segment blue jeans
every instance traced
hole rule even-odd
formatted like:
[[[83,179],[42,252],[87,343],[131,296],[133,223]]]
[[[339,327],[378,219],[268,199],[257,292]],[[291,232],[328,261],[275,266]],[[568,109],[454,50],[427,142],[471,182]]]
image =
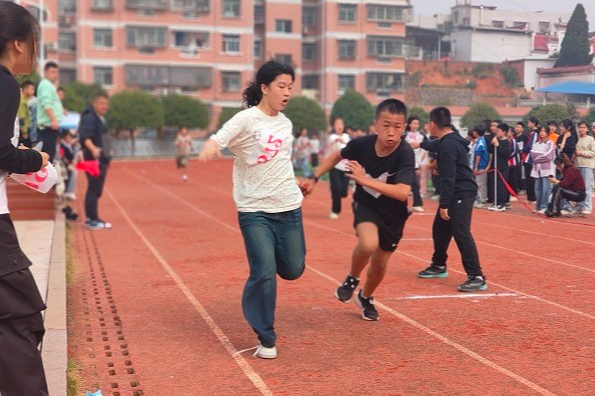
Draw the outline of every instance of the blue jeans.
[[[586,189],[586,197],[584,201],[580,205],[581,209],[584,210],[592,211],[592,198],[591,194],[593,189],[592,181],[593,183],[593,169],[586,167],[578,167],[579,171],[580,171],[585,183]]]
[[[311,176],[310,163],[309,155],[308,157],[300,158],[296,158],[295,161],[295,167],[300,169],[302,172],[304,177],[307,178]]]
[[[536,205],[536,210],[543,210],[548,208],[549,199],[551,192],[551,183],[547,177],[540,177],[535,179],[535,183]]]
[[[250,275],[244,288],[242,304],[245,317],[257,335],[260,342],[266,347],[274,347],[276,342],[276,335],[274,329],[276,298],[276,274],[287,280],[295,280],[301,276],[305,268],[305,255],[306,251],[301,208],[292,211],[277,213],[253,212],[239,212],[239,222],[244,241],[250,268]]]

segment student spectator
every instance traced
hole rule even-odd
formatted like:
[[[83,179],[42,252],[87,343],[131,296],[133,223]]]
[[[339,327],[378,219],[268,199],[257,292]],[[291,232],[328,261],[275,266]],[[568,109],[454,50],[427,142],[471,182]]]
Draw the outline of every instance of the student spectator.
[[[526,143],[528,136],[525,131],[525,126],[523,122],[518,122],[515,126],[515,137],[517,144],[519,155],[519,164],[517,168],[517,177],[519,181],[519,195],[526,194],[526,179],[525,172],[523,166],[523,149]]]
[[[534,144],[539,140],[539,120],[533,116],[528,119],[528,126],[531,131],[528,136],[523,148],[523,165],[525,172],[525,178],[527,199],[527,203],[531,204],[535,204],[536,200],[535,189],[535,179],[531,175],[533,167],[533,160],[530,154]]]
[[[566,119],[561,122],[560,127],[560,135],[557,140],[557,145],[558,155],[566,154],[570,160],[574,160],[576,149],[576,145],[578,141],[578,134],[576,130],[572,121],[568,119]]]
[[[348,160],[343,160],[336,165],[329,173],[332,203],[332,209],[329,217],[332,221],[338,219],[342,209],[342,198],[346,198],[348,195],[349,181],[345,175],[348,170],[347,164]],[[345,128],[343,119],[339,117],[332,122],[333,129],[333,133],[329,136],[326,148],[326,156],[336,153],[346,147],[347,143],[351,140],[349,135],[343,131]]]
[[[50,157],[50,162],[53,162],[56,152],[58,135],[61,121],[64,117],[62,103],[59,98],[55,84],[56,84],[59,78],[59,67],[57,63],[49,61],[44,68],[44,76],[37,89],[38,106],[37,109],[37,122],[39,130],[39,139],[43,142],[42,151],[46,152]]]
[[[592,201],[593,179],[593,174],[595,167],[595,139],[587,134],[588,132],[588,124],[582,120],[578,125],[579,138],[576,147],[575,163],[583,178],[585,185],[586,192],[585,199],[580,204],[580,208],[583,214],[587,215],[592,213]]]
[[[312,138],[310,140],[311,163],[311,164],[314,169],[318,168],[319,162],[319,156],[321,152],[321,146],[318,133],[317,134],[316,132],[312,134]]]
[[[509,164],[509,173],[507,181],[514,194],[518,195],[519,191],[520,161],[520,154],[517,143],[515,135],[515,130],[510,126],[507,136],[510,142],[511,151],[510,155]],[[507,207],[510,201],[517,201],[517,199],[509,194],[508,194],[508,200]]]
[[[556,156],[554,145],[549,138],[549,130],[545,127],[541,127],[539,133],[539,140],[532,147],[530,154],[533,161],[533,165],[531,175],[535,180],[536,204],[535,209],[537,213],[543,214],[547,210],[549,197],[551,192],[551,185],[549,181],[550,177],[555,175],[554,160]]]
[[[559,135],[558,130],[559,124],[554,120],[552,120],[547,122],[547,127],[549,131],[549,137],[555,145],[557,142]]]
[[[302,170],[302,175],[307,178],[311,177],[310,162],[310,156],[311,152],[310,141],[307,128],[301,128],[300,133],[298,137],[295,141],[294,152],[295,150],[295,168]]]
[[[488,146],[488,150],[492,156],[492,161],[490,168],[496,170],[491,173],[493,182],[496,186],[493,204],[487,209],[498,212],[506,211],[506,204],[508,200],[508,192],[503,181],[508,179],[509,167],[509,160],[511,151],[510,142],[506,136],[509,128],[507,124],[501,123],[496,127],[496,134]],[[498,174],[502,176],[501,178]]]
[[[421,169],[422,164],[425,160],[427,152],[419,147],[414,150],[415,154],[415,171],[411,187],[413,195],[413,202],[412,209],[417,212],[424,212],[422,196],[420,191]],[[407,121],[406,131],[404,135],[405,141],[411,145],[413,142],[420,143],[427,139],[423,133],[419,129],[419,118],[415,116],[410,116]]]
[[[552,198],[545,215],[548,217],[558,217],[562,215],[564,211],[560,210],[561,204],[563,199],[575,202],[582,202],[586,196],[585,184],[580,172],[577,169],[567,155],[563,154],[561,158],[556,159],[556,166],[561,170],[562,176],[561,181],[551,176],[548,181],[554,185],[552,192]],[[580,214],[580,206],[578,209]]]
[[[473,150],[473,171],[478,187],[478,195],[475,204],[475,208],[484,208],[488,199],[487,190],[489,163],[490,153],[489,155],[487,144],[484,136],[486,131],[484,124],[478,124],[471,130],[476,138]]]
[[[32,81],[26,80],[21,86],[21,100],[19,106],[18,114],[20,129],[19,144],[31,148],[32,144],[30,131],[31,127],[31,115],[28,104],[30,100],[34,97],[35,91],[35,86]]]

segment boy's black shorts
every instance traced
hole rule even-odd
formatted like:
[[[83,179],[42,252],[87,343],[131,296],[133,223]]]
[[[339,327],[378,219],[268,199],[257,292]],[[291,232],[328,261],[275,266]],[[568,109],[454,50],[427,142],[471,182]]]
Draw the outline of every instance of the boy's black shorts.
[[[388,252],[394,252],[396,249],[403,235],[403,230],[408,217],[412,214],[408,210],[389,216],[384,215],[366,205],[359,202],[354,202],[352,206],[354,215],[354,229],[358,224],[366,222],[372,223],[376,225],[378,229],[379,243],[381,250]]]

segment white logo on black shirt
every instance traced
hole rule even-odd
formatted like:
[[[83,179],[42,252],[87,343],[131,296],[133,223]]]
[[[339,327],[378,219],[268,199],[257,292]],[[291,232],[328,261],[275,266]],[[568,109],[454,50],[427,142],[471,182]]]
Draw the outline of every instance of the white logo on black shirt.
[[[366,173],[366,177],[380,182],[385,183],[387,182],[388,178],[395,175],[395,173],[390,174],[387,172],[382,173],[379,177],[375,178],[370,175]],[[379,198],[382,194],[371,188],[364,186],[363,189],[369,194],[375,198]],[[364,171],[365,173],[365,169],[364,167]]]

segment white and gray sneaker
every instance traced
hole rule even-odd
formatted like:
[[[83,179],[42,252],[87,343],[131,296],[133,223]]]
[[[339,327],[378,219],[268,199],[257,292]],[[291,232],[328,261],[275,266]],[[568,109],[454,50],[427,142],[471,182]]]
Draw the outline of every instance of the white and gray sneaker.
[[[273,347],[269,348],[264,346],[259,342],[259,343],[254,354],[254,356],[264,359],[275,359],[277,356],[277,351],[276,347]]]
[[[89,221],[85,223],[86,228],[90,230],[104,230],[111,229],[113,224],[99,220],[95,220],[97,221]]]

